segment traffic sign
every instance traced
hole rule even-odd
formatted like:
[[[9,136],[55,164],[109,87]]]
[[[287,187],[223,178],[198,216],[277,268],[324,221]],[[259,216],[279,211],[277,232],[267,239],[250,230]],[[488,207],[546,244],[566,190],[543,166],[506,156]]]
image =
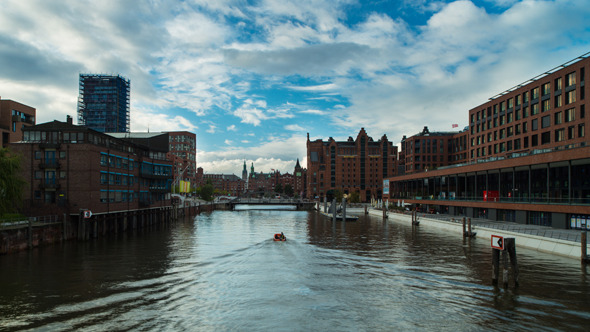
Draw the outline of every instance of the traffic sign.
[[[91,218],[92,214],[93,213],[89,210],[85,210],[83,213],[83,217],[86,219]]]
[[[491,247],[495,249],[504,250],[504,238],[501,236],[495,235],[491,235]]]

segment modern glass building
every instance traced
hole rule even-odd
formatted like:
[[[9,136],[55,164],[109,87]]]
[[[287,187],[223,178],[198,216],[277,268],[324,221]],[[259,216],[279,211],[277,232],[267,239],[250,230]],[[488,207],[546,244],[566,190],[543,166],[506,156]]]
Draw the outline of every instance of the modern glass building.
[[[126,132],[130,132],[130,81],[122,76],[87,74],[80,74],[78,108],[78,124],[82,125],[97,131],[105,133]]]

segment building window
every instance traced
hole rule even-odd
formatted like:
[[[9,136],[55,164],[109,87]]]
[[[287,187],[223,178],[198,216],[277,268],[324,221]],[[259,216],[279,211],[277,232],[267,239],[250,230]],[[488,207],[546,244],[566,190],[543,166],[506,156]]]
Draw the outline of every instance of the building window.
[[[566,75],[566,87],[568,87],[576,84],[576,77],[575,72],[573,72]]]
[[[42,159],[42,155],[43,155],[41,151],[35,151],[34,156],[35,159],[38,160]]]
[[[554,107],[557,108],[562,106],[562,99],[560,94],[559,96],[555,96],[554,101]]]
[[[533,125],[531,126],[533,131],[537,130],[538,128],[538,119],[533,119],[531,123]]]
[[[554,114],[554,124],[557,125],[562,123],[562,112],[558,112]]]
[[[523,109],[523,118],[527,118],[529,115],[529,108],[526,106],[524,106]]]
[[[542,128],[546,128],[550,126],[551,125],[550,116],[548,115],[543,117],[542,118]]]
[[[532,105],[531,106],[531,115],[535,115],[539,113],[539,106],[538,104],[534,104]]]
[[[538,87],[531,90],[531,99],[534,100],[539,98],[539,89]]]
[[[513,113],[509,113],[507,116],[507,123],[511,123],[513,120]]]
[[[550,101],[549,99],[542,101],[542,112],[545,112],[550,110]]]
[[[101,173],[100,178],[100,182],[103,186],[104,185],[108,184],[108,174],[104,173]]]
[[[562,89],[562,79],[561,77],[556,79],[555,80],[555,91],[558,91]]]
[[[576,101],[576,90],[573,90],[566,93],[566,104],[570,104]]]
[[[545,96],[550,94],[550,83],[546,83],[542,85],[542,96]]]
[[[549,144],[550,142],[550,133],[549,131],[541,134],[541,144]]]
[[[538,135],[532,135],[531,138],[531,146],[533,146],[533,147],[538,145]]]
[[[514,142],[514,149],[517,150],[521,148],[520,139],[515,139]]]
[[[555,142],[560,142],[565,140],[565,129],[562,128],[562,129],[555,130]]]
[[[523,102],[526,103],[529,101],[529,94],[530,93],[526,92],[524,93],[523,94]]]
[[[35,171],[35,179],[42,179],[43,173],[42,171]]]
[[[527,133],[528,131],[528,124],[527,122],[523,122],[522,127],[523,130],[522,131],[523,133]]]
[[[60,151],[59,154],[59,158],[61,159],[65,159],[66,157],[66,151]]]
[[[583,125],[583,123],[578,125],[578,136],[579,138],[584,137],[585,133],[584,123]]]
[[[518,123],[515,127],[515,135],[520,135],[521,133],[521,125],[519,124]]]
[[[37,190],[35,191],[34,192],[34,199],[38,200],[42,199],[41,191]]]
[[[523,140],[523,146],[524,148],[528,148],[529,143],[529,139],[528,137],[524,137]]]
[[[575,126],[569,126],[568,129],[568,139],[573,139],[574,137],[575,130]]]
[[[570,122],[575,120],[575,108],[572,108],[565,111],[565,122]]]

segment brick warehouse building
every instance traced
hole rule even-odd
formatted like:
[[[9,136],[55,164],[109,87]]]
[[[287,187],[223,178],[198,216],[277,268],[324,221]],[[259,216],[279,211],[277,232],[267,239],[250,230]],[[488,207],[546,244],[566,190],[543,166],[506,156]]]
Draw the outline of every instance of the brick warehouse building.
[[[585,134],[585,128],[589,121],[585,114],[586,98],[585,72],[590,68],[590,60],[586,54],[493,97],[489,101],[470,110],[469,115],[467,160],[434,170],[388,178],[390,193],[386,198],[400,200],[421,206],[424,210],[445,212],[472,217],[485,217],[494,220],[548,226],[556,228],[582,228],[581,220],[590,219],[590,145]]]
[[[24,209],[27,214],[37,215],[69,213],[78,213],[80,209],[89,209],[94,213],[112,212],[170,205],[167,195],[170,191],[170,184],[172,180],[172,164],[166,158],[168,146],[168,136],[164,132],[144,139],[143,143],[137,143],[127,139],[121,139],[81,126],[73,125],[70,117],[66,122],[53,121],[23,129],[23,140],[9,145],[13,151],[22,155],[22,172],[27,185],[24,189]]]
[[[331,196],[334,190],[340,190],[346,194],[357,192],[362,202],[368,202],[373,198],[378,199],[382,198],[382,191],[383,179],[387,178],[396,174],[397,166],[397,147],[390,142],[385,135],[376,142],[361,128],[356,140],[351,137],[346,141],[336,141],[331,137],[325,142],[321,139],[310,141],[308,133],[307,140],[307,198]]]
[[[23,128],[35,125],[36,109],[26,105],[10,100],[2,100],[0,97],[0,147],[6,147],[9,143],[19,141],[22,137],[22,130]]]

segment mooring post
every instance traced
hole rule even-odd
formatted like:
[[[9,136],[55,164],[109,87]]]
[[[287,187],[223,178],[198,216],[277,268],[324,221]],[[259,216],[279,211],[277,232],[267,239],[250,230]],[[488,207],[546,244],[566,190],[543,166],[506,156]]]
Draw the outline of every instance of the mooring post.
[[[62,226],[62,241],[66,240],[67,233],[66,229],[67,225],[66,217],[66,213],[64,213],[64,216]]]
[[[515,288],[519,286],[518,276],[519,278],[519,269],[516,254],[515,242],[515,238],[505,238],[504,241],[505,249],[508,253],[510,258],[510,262],[512,270],[513,279],[515,284]],[[507,282],[504,283],[507,284]]]
[[[464,238],[466,235],[466,219],[464,216],[462,219],[463,233]]]
[[[499,268],[500,250],[498,249],[493,248],[492,251],[492,284],[496,286],[498,285],[499,272]]]
[[[502,264],[503,268],[503,287],[507,289],[509,281],[508,276],[508,271],[509,273],[508,266],[508,254],[506,250],[503,250],[501,253]]]
[[[386,219],[387,217],[387,209],[385,205],[384,203],[382,207],[383,219]]]
[[[468,233],[467,233],[470,238],[472,235],[471,220],[470,216],[467,220],[468,222],[467,221],[468,225]]]
[[[581,234],[581,259],[583,263],[584,263],[588,262],[587,247],[587,234],[586,230],[583,230]]]
[[[346,221],[346,198],[343,197],[342,200],[342,215],[343,221]]]
[[[336,199],[335,197],[332,201],[331,210],[332,208],[333,218],[333,222],[337,221],[336,220]]]
[[[28,220],[28,248],[31,249],[32,249],[33,246],[32,241],[32,222],[33,218],[31,217],[29,217]]]
[[[368,208],[366,204],[364,206],[364,211],[365,215],[368,214]]]

